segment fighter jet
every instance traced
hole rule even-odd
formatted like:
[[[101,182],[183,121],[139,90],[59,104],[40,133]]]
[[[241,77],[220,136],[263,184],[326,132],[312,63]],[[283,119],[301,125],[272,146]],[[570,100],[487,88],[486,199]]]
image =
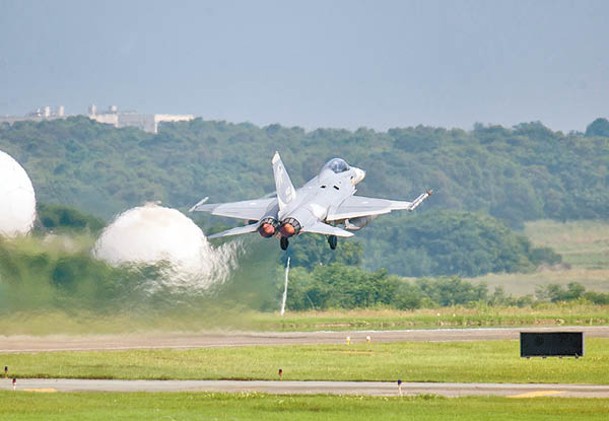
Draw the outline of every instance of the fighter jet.
[[[344,159],[338,158],[331,159],[321,169],[320,173],[299,189],[295,189],[277,151],[272,159],[276,193],[271,196],[253,200],[228,203],[206,204],[208,197],[204,198],[191,208],[190,212],[197,211],[209,212],[214,215],[247,220],[247,225],[237,227],[208,237],[217,238],[257,232],[264,238],[279,237],[281,250],[287,250],[290,238],[305,233],[312,233],[326,235],[331,249],[336,249],[338,237],[352,237],[354,232],[362,228],[378,216],[396,210],[412,211],[431,195],[431,190],[421,194],[412,202],[355,196],[356,190],[355,186],[363,180],[366,174],[364,170],[349,165]]]

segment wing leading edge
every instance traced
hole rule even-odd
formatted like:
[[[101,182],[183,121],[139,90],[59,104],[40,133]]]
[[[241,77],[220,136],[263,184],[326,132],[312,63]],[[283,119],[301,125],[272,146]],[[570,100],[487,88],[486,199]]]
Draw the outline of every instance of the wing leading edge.
[[[246,220],[255,220],[257,221],[264,217],[273,207],[277,205],[277,198],[263,198],[254,200],[215,204],[198,204],[191,208],[191,211],[201,211],[210,213],[214,215]]]
[[[330,209],[326,218],[327,221],[339,221],[351,218],[355,218],[369,216],[374,216],[389,213],[395,210],[405,210],[412,211],[417,208],[420,204],[432,194],[431,190],[420,195],[413,202],[403,201],[397,201],[359,196],[352,196],[343,201],[339,206]]]

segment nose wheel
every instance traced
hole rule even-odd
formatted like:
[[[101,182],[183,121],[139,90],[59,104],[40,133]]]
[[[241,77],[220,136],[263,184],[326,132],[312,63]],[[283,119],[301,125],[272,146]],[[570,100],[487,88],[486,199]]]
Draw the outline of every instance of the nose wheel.
[[[281,249],[285,251],[288,247],[289,245],[289,241],[287,237],[281,237],[280,240],[280,245]]]
[[[332,250],[335,250],[337,246],[337,243],[338,239],[336,235],[331,235],[329,236],[328,237],[328,242]]]

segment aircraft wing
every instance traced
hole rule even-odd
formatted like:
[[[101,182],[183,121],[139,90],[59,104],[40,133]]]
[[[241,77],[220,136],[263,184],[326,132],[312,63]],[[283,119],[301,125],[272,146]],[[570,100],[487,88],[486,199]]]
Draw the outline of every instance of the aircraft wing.
[[[330,209],[326,218],[327,221],[335,221],[353,218],[385,214],[395,210],[405,210],[412,211],[422,203],[433,192],[429,191],[422,194],[412,202],[404,201],[398,201],[374,198],[370,198],[361,196],[350,196],[338,206]]]
[[[257,221],[264,217],[274,206],[277,206],[277,197],[273,198],[266,198],[244,201],[215,204],[210,204],[200,203],[192,207],[189,211],[197,211],[208,212],[214,215],[222,216],[246,220],[253,220]]]
[[[333,235],[339,237],[350,237],[354,235],[353,233],[347,231],[340,228],[329,225],[322,222],[317,222],[311,225],[303,227],[302,232],[322,234],[325,235]]]
[[[211,235],[207,238],[213,239],[223,237],[234,236],[254,232],[257,230],[258,224],[254,223],[255,224],[251,224],[243,226],[233,228],[222,232]]]

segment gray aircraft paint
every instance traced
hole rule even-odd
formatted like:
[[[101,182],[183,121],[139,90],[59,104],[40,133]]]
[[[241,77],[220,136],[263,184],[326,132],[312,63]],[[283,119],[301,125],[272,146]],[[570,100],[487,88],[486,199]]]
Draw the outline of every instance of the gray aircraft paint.
[[[279,237],[283,250],[288,247],[288,238],[304,233],[314,233],[328,236],[331,248],[336,248],[336,237],[350,237],[377,216],[397,210],[412,211],[431,195],[431,191],[424,192],[411,202],[355,196],[357,184],[363,180],[366,174],[364,170],[351,166],[342,158],[333,158],[324,165],[319,174],[299,189],[295,189],[292,183],[278,152],[275,152],[272,161],[276,190],[276,196],[246,201],[212,204],[206,204],[207,198],[203,199],[189,210],[208,212],[214,215],[229,217],[255,222],[210,236],[210,239],[244,234],[258,231],[264,237]]]

